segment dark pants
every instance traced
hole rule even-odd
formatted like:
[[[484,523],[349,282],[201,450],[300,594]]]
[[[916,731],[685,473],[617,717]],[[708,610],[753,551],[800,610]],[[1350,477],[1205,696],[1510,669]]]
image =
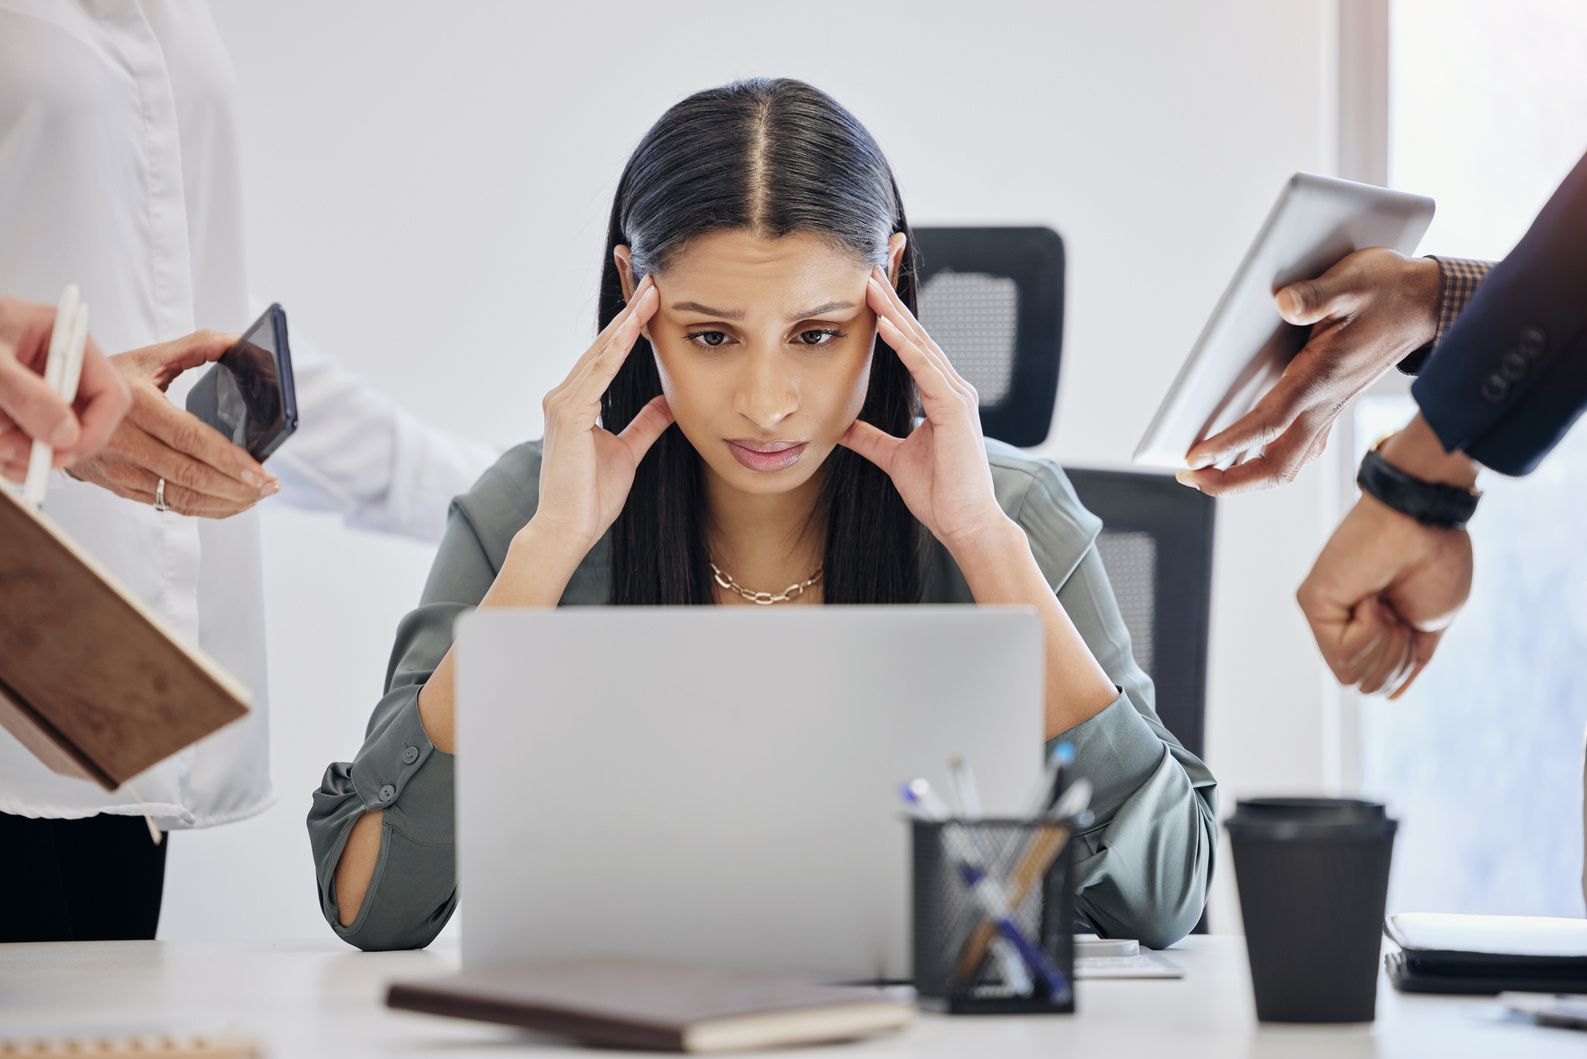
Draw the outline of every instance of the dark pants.
[[[168,839],[155,846],[142,816],[99,815],[82,819],[36,819],[0,813],[0,942],[154,939],[158,924]]]

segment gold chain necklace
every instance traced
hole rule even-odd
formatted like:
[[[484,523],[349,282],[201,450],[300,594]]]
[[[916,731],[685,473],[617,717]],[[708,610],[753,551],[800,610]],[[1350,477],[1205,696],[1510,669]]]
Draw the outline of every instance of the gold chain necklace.
[[[805,582],[791,585],[780,593],[754,592],[742,586],[730,575],[721,570],[714,562],[709,561],[717,585],[755,604],[766,605],[790,601],[800,597],[811,587],[822,579],[823,566],[819,566]]]

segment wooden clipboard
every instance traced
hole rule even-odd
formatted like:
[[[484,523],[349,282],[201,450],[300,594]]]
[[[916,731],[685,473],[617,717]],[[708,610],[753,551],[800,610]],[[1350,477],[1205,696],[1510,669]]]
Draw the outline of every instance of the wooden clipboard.
[[[137,774],[248,713],[250,694],[241,682],[169,626],[43,513],[31,510],[11,489],[0,485],[0,724],[55,773],[94,781],[112,791]]]

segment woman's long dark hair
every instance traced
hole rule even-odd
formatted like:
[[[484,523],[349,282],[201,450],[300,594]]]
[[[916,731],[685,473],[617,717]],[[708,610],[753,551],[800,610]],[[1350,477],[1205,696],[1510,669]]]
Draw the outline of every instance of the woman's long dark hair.
[[[631,248],[634,281],[665,268],[689,239],[715,232],[741,229],[772,240],[800,231],[823,236],[872,265],[884,264],[890,235],[910,232],[892,169],[866,129],[834,100],[806,83],[788,79],[753,79],[694,94],[669,109],[639,143],[621,175],[610,218],[599,304],[599,325],[604,328],[625,304],[613,250],[619,243]],[[715,601],[706,540],[706,501],[701,458],[676,426],[669,427],[641,462],[625,506],[610,530],[612,604],[707,604]],[[884,472],[840,445],[825,462],[818,518],[824,516],[826,531],[822,590],[826,603],[915,603],[923,591],[924,532]],[[912,429],[917,396],[912,378],[893,350],[876,339],[868,390],[859,418],[897,437]],[[602,399],[602,422],[618,432],[662,389],[650,344],[641,336]],[[916,311],[917,271],[911,237],[895,285],[903,302]]]

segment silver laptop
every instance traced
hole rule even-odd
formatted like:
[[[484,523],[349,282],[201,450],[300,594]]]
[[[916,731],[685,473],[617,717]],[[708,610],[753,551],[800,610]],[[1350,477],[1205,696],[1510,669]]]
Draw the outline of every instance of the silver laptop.
[[[943,791],[949,753],[961,753],[975,769],[988,815],[1013,813],[1035,785],[1042,763],[1044,673],[1040,618],[1024,608],[910,607],[608,608],[476,612],[460,621],[457,732],[458,841],[464,966],[588,953],[633,954],[852,979],[909,976],[909,830],[897,791],[903,782],[922,775]]]

